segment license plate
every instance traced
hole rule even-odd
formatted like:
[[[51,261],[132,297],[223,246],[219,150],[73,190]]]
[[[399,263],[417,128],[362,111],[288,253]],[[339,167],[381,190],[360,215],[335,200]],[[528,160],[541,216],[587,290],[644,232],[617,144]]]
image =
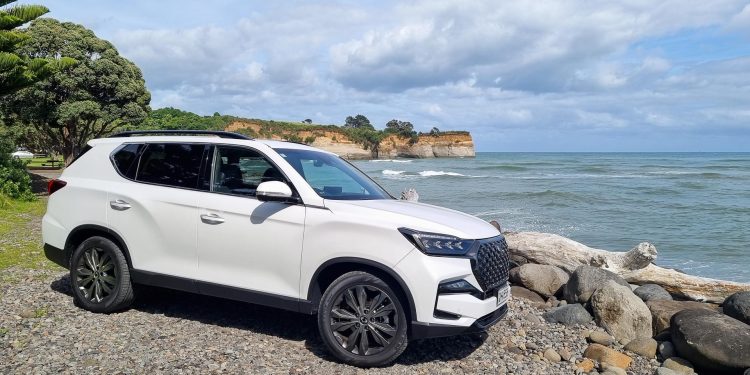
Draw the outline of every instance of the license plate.
[[[497,294],[497,306],[504,305],[508,300],[510,296],[510,289],[507,284],[504,286],[499,288]]]

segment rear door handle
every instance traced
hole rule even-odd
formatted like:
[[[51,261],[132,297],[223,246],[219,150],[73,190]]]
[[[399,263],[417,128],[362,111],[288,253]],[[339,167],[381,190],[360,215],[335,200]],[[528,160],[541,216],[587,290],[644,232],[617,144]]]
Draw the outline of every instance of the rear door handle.
[[[127,210],[131,208],[131,205],[127,202],[123,200],[119,199],[112,201],[109,202],[111,208],[118,211],[123,211]]]
[[[202,215],[201,216],[201,221],[204,223],[211,225],[217,225],[223,223],[224,223],[225,219],[220,216],[216,214],[204,214]]]

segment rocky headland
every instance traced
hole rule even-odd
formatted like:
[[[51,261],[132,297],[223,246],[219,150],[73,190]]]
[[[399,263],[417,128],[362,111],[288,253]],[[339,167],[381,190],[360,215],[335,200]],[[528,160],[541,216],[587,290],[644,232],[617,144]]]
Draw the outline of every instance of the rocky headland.
[[[450,131],[437,134],[419,134],[412,138],[393,134],[386,135],[375,145],[353,137],[334,126],[291,126],[273,125],[248,120],[231,122],[224,130],[233,132],[248,133],[259,138],[281,140],[291,140],[300,142],[335,153],[347,159],[425,158],[448,157],[475,157],[475,152],[473,141],[470,133],[462,131]]]

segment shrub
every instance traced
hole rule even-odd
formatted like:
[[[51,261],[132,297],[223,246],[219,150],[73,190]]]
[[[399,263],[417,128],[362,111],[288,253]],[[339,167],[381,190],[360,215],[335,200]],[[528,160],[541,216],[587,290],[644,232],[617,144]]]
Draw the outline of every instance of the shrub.
[[[6,140],[0,139],[0,194],[13,199],[26,200],[33,200],[35,197],[31,189],[31,179],[26,170],[24,162],[11,156],[15,150],[15,146],[10,141]]]

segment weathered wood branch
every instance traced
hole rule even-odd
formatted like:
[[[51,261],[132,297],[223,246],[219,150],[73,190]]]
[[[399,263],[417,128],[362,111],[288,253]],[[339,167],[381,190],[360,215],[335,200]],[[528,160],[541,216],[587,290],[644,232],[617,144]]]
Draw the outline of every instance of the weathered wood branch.
[[[554,234],[534,232],[504,232],[511,253],[526,258],[529,262],[556,266],[572,273],[579,265],[587,265],[604,268],[620,275],[629,282],[635,284],[651,283],[660,285],[674,295],[693,300],[720,303],[728,296],[739,291],[750,291],[750,284],[725,281],[689,275],[670,269],[657,266],[653,264],[657,256],[656,248],[652,244],[644,242],[626,252],[613,252],[589,247],[573,240]]]

